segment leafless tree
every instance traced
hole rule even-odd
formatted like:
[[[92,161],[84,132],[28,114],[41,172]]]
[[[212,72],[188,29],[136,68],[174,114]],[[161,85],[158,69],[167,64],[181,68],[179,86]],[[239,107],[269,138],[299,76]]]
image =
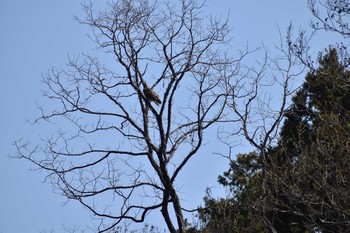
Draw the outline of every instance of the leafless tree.
[[[292,26],[290,26],[288,35],[287,36],[290,48],[293,52],[306,66],[314,71],[318,69],[317,64],[318,64],[312,51],[313,45],[313,41],[317,40],[316,32],[333,32],[334,34],[339,36],[339,40],[335,42],[330,41],[329,44],[333,47],[337,49],[339,58],[345,68],[350,66],[350,58],[347,39],[349,38],[350,34],[349,20],[350,14],[350,3],[346,0],[308,0],[307,3],[310,10],[314,18],[310,24],[312,30],[306,29],[300,30],[294,37]]]
[[[223,121],[228,114],[226,105],[229,98],[227,80],[235,78],[239,68],[240,59],[247,53],[240,53],[237,59],[232,59],[227,55],[229,30],[227,21],[205,16],[202,11],[206,4],[193,0],[186,0],[164,3],[145,0],[121,0],[108,5],[106,10],[97,12],[91,4],[84,5],[86,19],[79,19],[80,23],[90,26],[93,31],[91,38],[105,54],[103,58],[84,55],[69,59],[67,67],[63,69],[53,68],[43,77],[43,82],[47,87],[43,93],[51,102],[50,106],[40,107],[42,114],[34,123],[45,121],[58,124],[62,127],[42,144],[33,148],[25,141],[16,141],[17,152],[16,156],[30,161],[49,173],[48,178],[57,189],[70,200],[76,200],[92,212],[94,216],[101,220],[96,229],[100,232],[113,231],[124,219],[142,223],[152,210],[160,210],[170,232],[185,232],[185,222],[176,179],[191,158],[196,155],[205,140],[206,130],[214,125]],[[157,107],[149,95],[150,90],[144,91],[145,87],[150,87],[151,91],[158,94]],[[237,108],[232,108],[238,113]]]
[[[272,146],[276,145],[279,136],[280,126],[284,119],[285,114],[289,107],[291,97],[299,87],[297,84],[298,79],[305,72],[305,67],[295,55],[288,45],[281,39],[279,43],[275,44],[273,56],[266,48],[261,50],[263,54],[261,59],[257,60],[253,66],[246,66],[241,69],[242,74],[241,79],[232,79],[228,85],[232,88],[231,97],[228,106],[233,112],[232,116],[235,122],[239,122],[238,127],[232,131],[234,135],[241,134],[257,154],[261,164],[261,175],[254,176],[251,182],[255,182],[260,189],[260,197],[257,202],[248,208],[253,208],[255,212],[259,214],[265,225],[273,232],[277,232],[269,216],[270,205],[268,196],[272,194],[269,190],[268,177],[275,174],[270,170],[268,165],[270,159],[267,150]],[[229,156],[234,151],[230,148]]]
[[[338,33],[347,38],[350,37],[350,33],[349,22],[348,23],[350,12],[350,5],[349,1],[345,0],[308,0],[308,6],[316,20],[311,25],[314,29],[319,30],[333,31]]]

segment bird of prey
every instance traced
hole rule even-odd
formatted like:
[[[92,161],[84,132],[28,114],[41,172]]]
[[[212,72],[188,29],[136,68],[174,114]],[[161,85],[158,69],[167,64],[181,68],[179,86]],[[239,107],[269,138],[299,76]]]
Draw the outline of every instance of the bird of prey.
[[[158,95],[159,94],[157,94],[150,88],[145,84],[144,87],[143,92],[145,96],[149,101],[153,101],[157,105],[161,104],[161,101]]]

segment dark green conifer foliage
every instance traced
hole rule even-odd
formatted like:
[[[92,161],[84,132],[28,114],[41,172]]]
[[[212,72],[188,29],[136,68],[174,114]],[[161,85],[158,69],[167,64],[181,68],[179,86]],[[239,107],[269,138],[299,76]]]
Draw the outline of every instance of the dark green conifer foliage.
[[[199,217],[206,225],[201,232],[209,232],[214,227],[226,230],[221,232],[270,232],[263,222],[259,205],[263,205],[269,218],[277,232],[349,232],[350,226],[350,72],[339,62],[337,50],[333,48],[329,48],[324,55],[320,54],[319,59],[319,68],[307,74],[304,84],[292,99],[293,103],[285,114],[285,119],[277,146],[266,148],[268,161],[263,165],[256,152],[238,155],[235,161],[231,162],[229,170],[219,177],[219,182],[223,185],[229,187],[233,197],[229,199],[216,201],[205,199],[207,210],[202,212]],[[268,177],[267,187],[262,187],[261,176],[262,169],[264,169]],[[261,188],[268,189],[267,201],[261,202]],[[230,216],[230,221],[225,218],[218,218],[218,213],[223,210],[226,216]]]

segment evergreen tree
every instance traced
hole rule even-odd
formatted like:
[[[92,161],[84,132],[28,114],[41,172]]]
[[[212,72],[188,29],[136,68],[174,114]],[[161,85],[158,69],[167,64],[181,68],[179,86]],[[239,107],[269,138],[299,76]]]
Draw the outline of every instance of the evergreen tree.
[[[320,55],[319,60],[319,69],[314,72],[308,73],[304,85],[294,98],[292,107],[286,114],[286,120],[282,129],[281,136],[278,146],[272,149],[270,157],[272,158],[270,169],[272,189],[279,195],[276,199],[278,204],[283,206],[280,212],[292,214],[298,221],[289,223],[295,225],[304,226],[309,230],[318,229],[324,232],[346,232],[350,225],[350,143],[350,74],[339,61],[336,49],[330,48],[324,56]],[[281,218],[280,222],[288,223],[288,219]],[[285,198],[280,198],[281,194]]]
[[[293,103],[285,114],[285,121],[282,127],[279,140],[276,146],[266,149],[268,161],[261,161],[255,152],[237,156],[236,160],[231,162],[229,170],[219,177],[219,183],[230,188],[233,199],[205,201],[205,209],[199,217],[206,224],[202,231],[220,226],[223,232],[270,232],[264,224],[263,217],[267,217],[273,224],[277,232],[348,232],[350,228],[350,72],[339,61],[336,49],[330,48],[325,55],[319,54],[319,69],[307,74],[304,84],[292,99]],[[263,168],[267,178],[267,196],[261,197],[261,176]],[[225,216],[231,216],[230,221],[222,217],[218,217],[224,209]],[[263,213],[259,212],[263,207],[267,211]],[[261,198],[267,199],[262,202]]]

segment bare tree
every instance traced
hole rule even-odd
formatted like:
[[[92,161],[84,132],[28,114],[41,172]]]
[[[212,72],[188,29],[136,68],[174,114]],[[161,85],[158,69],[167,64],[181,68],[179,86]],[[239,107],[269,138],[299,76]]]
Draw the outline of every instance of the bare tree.
[[[350,5],[349,1],[345,0],[308,0],[308,5],[313,15],[317,19],[311,25],[313,29],[320,30],[333,31],[338,33],[347,38],[350,36],[350,29],[348,20],[350,12]]]
[[[350,63],[350,56],[348,50],[348,45],[347,40],[350,35],[349,19],[350,13],[350,3],[346,0],[308,0],[307,3],[310,10],[314,18],[310,24],[312,31],[308,30],[300,30],[294,37],[292,26],[290,26],[287,38],[290,48],[293,52],[306,66],[314,71],[318,69],[317,56],[315,57],[312,50],[313,46],[313,41],[317,40],[316,32],[320,31],[323,32],[333,32],[334,34],[339,36],[337,42],[328,41],[332,46],[337,49],[339,58],[344,67],[349,67]]]
[[[274,171],[269,168],[270,158],[269,159],[268,149],[276,144],[279,137],[280,127],[288,110],[291,97],[295,91],[299,88],[296,84],[299,77],[304,73],[305,67],[295,55],[288,45],[284,43],[281,38],[280,43],[276,44],[274,49],[275,55],[272,56],[267,49],[263,49],[263,54],[262,59],[256,61],[256,64],[250,67],[245,67],[241,69],[242,74],[241,79],[232,79],[228,85],[232,89],[228,106],[233,112],[232,116],[235,122],[239,122],[238,127],[234,130],[234,134],[241,134],[250,145],[253,146],[254,153],[258,154],[258,159],[261,166],[259,170],[260,175],[252,176],[251,182],[255,183],[260,190],[257,202],[246,208],[252,208],[254,212],[259,215],[266,226],[273,232],[277,232],[269,215],[270,208],[269,197],[271,194],[268,182],[269,177],[274,175]],[[231,154],[234,151],[230,147],[229,158],[233,162]],[[241,168],[243,173],[245,168]]]
[[[226,20],[222,21],[202,14],[204,3],[191,0],[162,3],[145,0],[121,0],[107,6],[105,11],[95,12],[92,4],[85,5],[86,19],[79,19],[80,23],[90,26],[93,31],[91,38],[107,55],[102,59],[87,55],[69,59],[66,69],[53,68],[42,79],[47,88],[43,93],[52,103],[52,110],[48,105],[44,108],[40,107],[42,114],[34,123],[45,121],[58,123],[62,127],[57,133],[45,140],[43,144],[33,148],[25,141],[16,141],[17,157],[27,159],[49,173],[48,178],[61,193],[68,198],[79,202],[93,213],[101,222],[97,227],[99,232],[111,231],[124,220],[143,222],[148,214],[154,210],[160,210],[170,232],[185,232],[185,222],[176,179],[191,158],[197,154],[205,139],[205,132],[216,123],[224,121],[227,114],[226,106],[228,99],[227,80],[235,77],[239,68],[239,61],[246,53],[239,54],[239,58],[235,60],[227,56],[229,27]]]

